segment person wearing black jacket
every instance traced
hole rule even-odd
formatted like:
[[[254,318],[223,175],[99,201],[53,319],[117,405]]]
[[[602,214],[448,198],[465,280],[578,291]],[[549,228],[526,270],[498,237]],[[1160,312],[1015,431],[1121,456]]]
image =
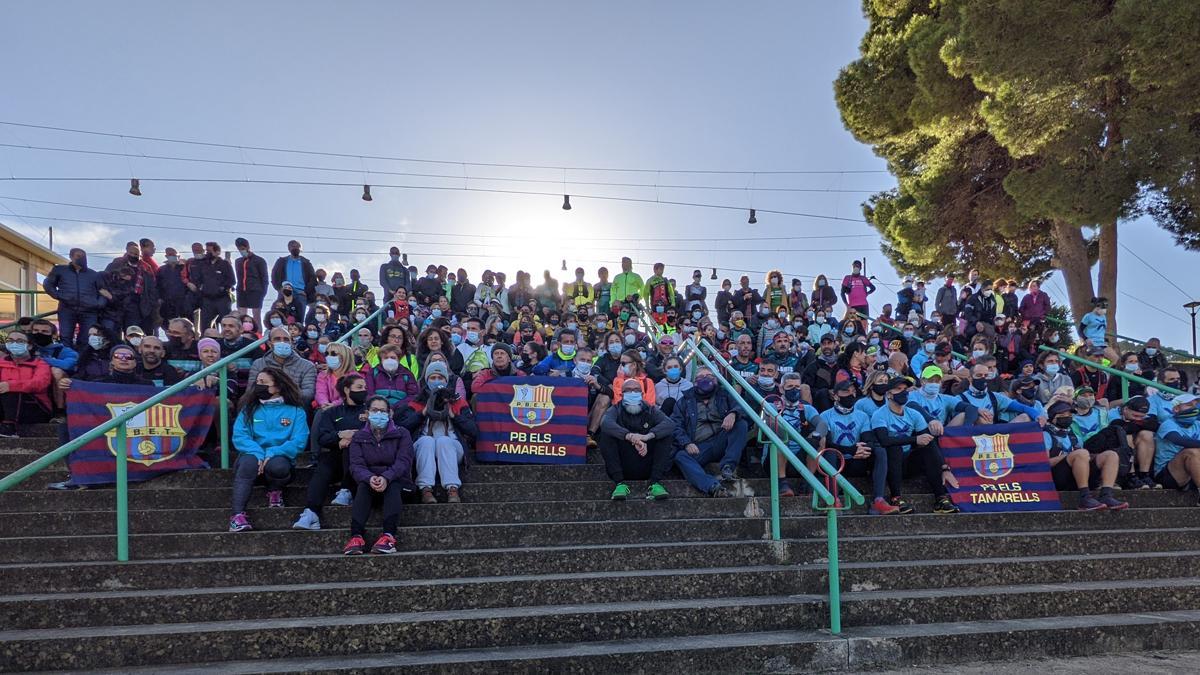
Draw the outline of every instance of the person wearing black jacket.
[[[261,321],[262,305],[265,298],[269,281],[266,260],[251,251],[248,239],[239,237],[235,241],[240,257],[234,264],[236,276],[236,290],[237,308],[252,315],[257,323]]]
[[[113,260],[106,268],[104,286],[112,296],[101,316],[101,320],[110,334],[120,334],[130,325],[140,325],[143,316],[141,303],[149,275],[141,263],[141,253],[139,245],[135,242],[127,242],[126,247],[126,254]],[[157,282],[151,278],[148,283],[152,286]]]
[[[205,258],[199,266],[199,279],[196,283],[201,299],[200,329],[205,330],[231,310],[230,290],[235,286],[235,273],[229,262],[222,258],[219,243],[207,241]]]
[[[443,286],[437,277],[437,266],[432,264],[427,267],[425,276],[415,281],[413,287],[413,295],[419,304],[426,306],[430,306],[435,305],[439,297],[445,294]]]
[[[380,286],[384,291],[386,297],[392,297],[397,289],[404,288],[411,291],[413,279],[408,270],[407,265],[403,262],[399,248],[394,246],[389,250],[390,260],[380,266],[379,275]]]
[[[695,386],[683,393],[672,413],[671,419],[675,426],[673,434],[675,463],[691,485],[706,495],[714,497],[731,496],[721,483],[735,480],[735,470],[740,461],[748,436],[748,423],[727,392],[719,387],[715,375],[707,368],[699,367],[695,375]],[[720,478],[708,474],[704,467],[715,460],[720,466]]]
[[[41,285],[48,295],[58,301],[59,333],[64,344],[72,345],[81,350],[87,345],[88,329],[98,322],[100,312],[109,301],[102,274],[87,267],[87,253],[81,248],[74,248],[69,251],[70,263],[54,266]]]
[[[275,262],[271,272],[271,284],[274,289],[281,292],[284,282],[289,282],[294,292],[294,300],[297,306],[297,311],[294,315],[299,320],[303,320],[308,303],[315,302],[316,298],[316,289],[318,282],[314,268],[310,260],[301,255],[301,244],[295,240],[290,240],[288,244],[289,255],[278,258]]]
[[[469,282],[466,271],[460,267],[456,274],[456,282],[452,289],[450,301],[452,310],[459,314],[466,313],[468,305],[472,304],[477,290],[475,285]]]
[[[368,393],[365,378],[358,372],[349,372],[338,380],[336,385],[344,403],[317,413],[314,420],[314,431],[315,445],[319,448],[316,466],[308,484],[305,509],[293,525],[295,529],[319,530],[321,513],[331,484],[336,481],[340,481],[340,487],[331,504],[347,506],[351,503],[356,484],[348,469],[348,458],[347,449],[354,434],[364,426]]]
[[[813,406],[819,411],[827,410],[833,406],[833,401],[831,391],[834,385],[838,368],[838,363],[835,338],[831,335],[827,334],[822,336],[816,356],[804,369],[802,376],[802,382],[810,388]]]
[[[176,249],[169,247],[165,251],[165,262],[159,266],[156,276],[156,285],[161,302],[159,312],[164,325],[172,319],[187,317],[196,309],[191,306],[191,300],[184,276],[184,264],[180,262]]]
[[[642,399],[641,383],[635,378],[628,378],[623,382],[621,404],[610,408],[603,419],[598,447],[605,462],[607,474],[616,485],[610,498],[618,501],[628,499],[631,490],[625,481],[629,479],[640,480],[649,479],[646,498],[652,500],[667,499],[669,495],[662,482],[670,468],[674,452],[674,422],[656,407],[646,404]]]

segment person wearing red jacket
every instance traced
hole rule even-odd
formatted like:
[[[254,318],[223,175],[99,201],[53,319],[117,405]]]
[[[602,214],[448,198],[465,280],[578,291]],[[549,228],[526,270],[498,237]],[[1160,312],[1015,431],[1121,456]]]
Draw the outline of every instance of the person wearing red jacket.
[[[3,415],[0,425],[0,437],[18,438],[17,424],[45,423],[50,419],[52,410],[49,392],[52,377],[49,364],[31,353],[29,335],[20,331],[11,331],[4,342],[7,353],[0,357],[0,405]]]

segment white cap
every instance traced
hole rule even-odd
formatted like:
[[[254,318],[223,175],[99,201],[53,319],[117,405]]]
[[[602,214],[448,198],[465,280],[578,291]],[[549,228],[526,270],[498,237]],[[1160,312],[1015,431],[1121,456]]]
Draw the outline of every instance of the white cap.
[[[1200,399],[1200,398],[1193,394],[1186,393],[1176,396],[1172,401],[1172,407],[1178,407],[1184,404],[1192,403]]]

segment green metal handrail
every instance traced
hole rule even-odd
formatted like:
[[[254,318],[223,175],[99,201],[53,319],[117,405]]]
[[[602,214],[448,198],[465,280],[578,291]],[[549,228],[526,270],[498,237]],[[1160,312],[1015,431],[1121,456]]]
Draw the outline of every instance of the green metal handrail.
[[[1040,350],[1055,354],[1062,358],[1082,364],[1121,378],[1128,382],[1134,382],[1163,391],[1177,395],[1183,395],[1184,391],[1164,385],[1121,370],[1093,362],[1085,358],[1070,354],[1044,345],[1039,347]]]
[[[378,332],[382,325],[382,314],[386,305],[382,305],[370,314],[361,322],[353,326],[335,340],[335,343],[345,344],[357,331],[364,327],[375,318]]]
[[[1164,352],[1170,353],[1182,357],[1194,360],[1200,360],[1200,355],[1193,354],[1180,350],[1163,346],[1159,348]],[[1107,333],[1105,336],[1144,346],[1148,342],[1134,338],[1113,333]]]
[[[22,317],[22,319],[27,318],[31,320],[44,319],[54,316],[58,313],[56,309],[51,311],[35,314],[28,317]],[[6,330],[18,325],[22,321],[16,321],[3,324],[0,324],[0,330]]]
[[[227,391],[228,365],[267,342],[268,338],[263,337],[232,354],[172,385],[119,415],[22,467],[0,480],[0,494],[21,483],[52,464],[65,458],[79,448],[115,428],[118,448],[124,448],[126,440],[126,424],[129,419],[190,386],[199,379],[215,372],[220,377],[219,392],[220,404],[219,409],[221,440],[221,469],[227,469],[229,464],[228,401]],[[117,561],[124,562],[129,560],[128,499],[128,456],[116,458]]]
[[[825,501],[830,617],[830,629],[833,634],[841,633],[840,582],[837,517],[839,506],[829,491],[766,422],[755,411],[731,383],[723,376],[719,367],[703,353],[706,347],[718,359],[723,360],[715,349],[702,340],[694,337],[688,341],[696,358],[712,371],[718,381],[742,408],[772,445],[770,456],[771,516],[772,539],[777,541],[781,539],[779,490],[778,481],[780,454],[786,459],[812,488],[816,498]],[[727,369],[728,373],[738,380],[742,387],[758,398],[764,415],[769,411],[776,416],[777,425],[811,455],[828,475],[836,477],[837,482],[854,503],[862,504],[865,500],[862,495],[818,453],[811,446],[792,425],[781,418],[780,413],[758,396],[737,371]]]
[[[857,316],[878,328],[885,328],[894,332],[902,337],[903,335],[903,331],[892,326],[881,322],[876,322],[868,316],[856,311]],[[964,362],[969,362],[971,357],[964,354],[959,353],[952,350],[951,355]]]

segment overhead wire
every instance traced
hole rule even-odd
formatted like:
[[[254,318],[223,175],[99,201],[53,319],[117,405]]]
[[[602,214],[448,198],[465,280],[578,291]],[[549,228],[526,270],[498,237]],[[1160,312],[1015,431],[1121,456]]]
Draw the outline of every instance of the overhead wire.
[[[1122,242],[1119,242],[1119,246],[1165,281],[1181,293],[1190,301],[1195,300],[1196,296],[1187,292],[1169,278],[1164,275],[1158,268],[1152,265]]]

